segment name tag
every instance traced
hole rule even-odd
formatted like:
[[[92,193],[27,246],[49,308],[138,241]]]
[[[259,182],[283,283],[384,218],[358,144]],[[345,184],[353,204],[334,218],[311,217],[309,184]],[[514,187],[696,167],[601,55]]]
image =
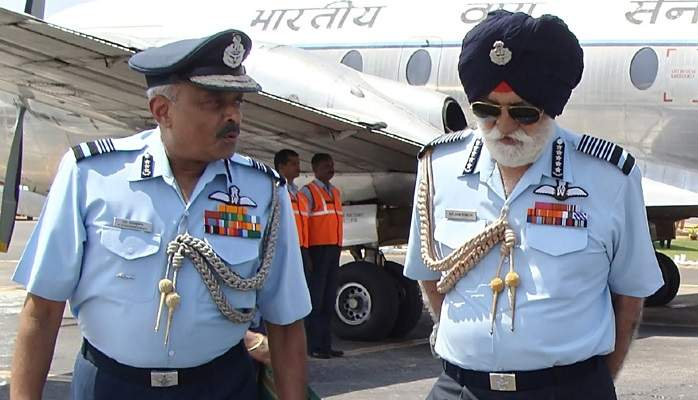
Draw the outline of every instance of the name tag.
[[[451,210],[447,209],[445,213],[446,218],[450,220],[471,221],[477,221],[477,212],[473,210]]]
[[[122,229],[140,231],[150,233],[152,232],[153,228],[152,224],[148,222],[138,221],[119,218],[114,218],[113,223],[114,227]]]

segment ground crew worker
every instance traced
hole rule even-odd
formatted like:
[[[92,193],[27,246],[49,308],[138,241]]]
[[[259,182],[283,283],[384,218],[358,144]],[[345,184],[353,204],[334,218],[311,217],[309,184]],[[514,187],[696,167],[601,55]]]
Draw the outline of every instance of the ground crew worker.
[[[300,162],[298,153],[289,149],[283,149],[276,153],[274,157],[274,162],[275,168],[286,180],[286,185],[288,190],[295,219],[304,266],[307,280],[308,274],[312,268],[310,258],[308,251],[309,243],[309,211],[308,200],[304,194],[300,192],[298,186],[293,182],[300,174]]]
[[[479,128],[446,135],[425,146],[421,153],[405,274],[421,281],[438,322],[435,350],[442,359],[444,371],[432,389],[428,399],[566,399],[616,399],[613,380],[622,365],[640,317],[643,300],[663,284],[649,236],[639,170],[630,154],[618,145],[592,136],[575,134],[556,125],[554,118],[562,113],[569,96],[583,75],[583,52],[577,40],[562,20],[548,14],[536,19],[526,14],[495,11],[465,36],[457,69]]]
[[[306,344],[301,320],[310,310],[310,301],[303,275],[290,203],[281,177],[269,167],[236,153],[244,92],[259,92],[260,86],[246,74],[242,63],[251,49],[251,40],[244,32],[228,30],[206,38],[181,41],[137,53],[129,61],[131,68],[145,74],[149,108],[159,127],[122,139],[103,139],[77,145],[63,157],[44,210],[12,278],[26,287],[28,294],[20,321],[13,362],[11,391],[13,399],[40,399],[66,299],[77,319],[84,341],[75,365],[71,393],[73,399],[256,399],[256,384],[251,361],[241,340],[258,309],[266,321],[279,398],[304,399],[306,382]]]
[[[301,189],[309,201],[309,250],[312,266],[312,271],[309,275],[308,285],[310,292],[312,304],[312,311],[305,321],[309,353],[312,357],[319,358],[341,357],[344,353],[331,347],[331,320],[334,309],[337,287],[337,276],[343,236],[343,215],[340,191],[329,182],[334,175],[334,163],[332,157],[325,153],[319,153],[312,156],[311,163],[315,179]]]

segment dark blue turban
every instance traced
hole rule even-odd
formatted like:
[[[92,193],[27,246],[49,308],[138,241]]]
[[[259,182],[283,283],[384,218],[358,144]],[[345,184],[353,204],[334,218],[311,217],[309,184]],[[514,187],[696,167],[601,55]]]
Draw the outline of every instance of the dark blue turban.
[[[545,111],[551,118],[561,114],[573,90],[581,80],[583,69],[583,51],[576,37],[560,18],[550,15],[543,15],[539,19],[523,13],[513,13],[499,9],[488,14],[487,18],[470,30],[463,40],[458,67],[459,77],[470,102],[485,99],[503,80],[522,98]]]

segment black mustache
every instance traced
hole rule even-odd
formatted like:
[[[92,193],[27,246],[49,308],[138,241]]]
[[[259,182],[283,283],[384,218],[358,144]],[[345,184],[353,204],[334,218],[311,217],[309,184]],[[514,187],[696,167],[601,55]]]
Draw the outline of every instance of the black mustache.
[[[231,121],[230,121],[220,128],[216,134],[216,137],[220,139],[221,138],[225,137],[229,134],[231,133],[235,133],[236,135],[240,133],[240,127],[238,123]]]

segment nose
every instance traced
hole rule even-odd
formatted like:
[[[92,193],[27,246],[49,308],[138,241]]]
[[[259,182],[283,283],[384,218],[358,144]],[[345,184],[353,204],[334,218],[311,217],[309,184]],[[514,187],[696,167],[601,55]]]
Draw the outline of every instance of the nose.
[[[240,104],[236,102],[228,102],[224,110],[226,120],[230,120],[234,121],[239,124],[241,122],[242,114]]]
[[[507,107],[503,107],[501,113],[496,122],[496,124],[500,132],[504,134],[508,134],[518,129],[519,125],[517,121],[510,117]]]

